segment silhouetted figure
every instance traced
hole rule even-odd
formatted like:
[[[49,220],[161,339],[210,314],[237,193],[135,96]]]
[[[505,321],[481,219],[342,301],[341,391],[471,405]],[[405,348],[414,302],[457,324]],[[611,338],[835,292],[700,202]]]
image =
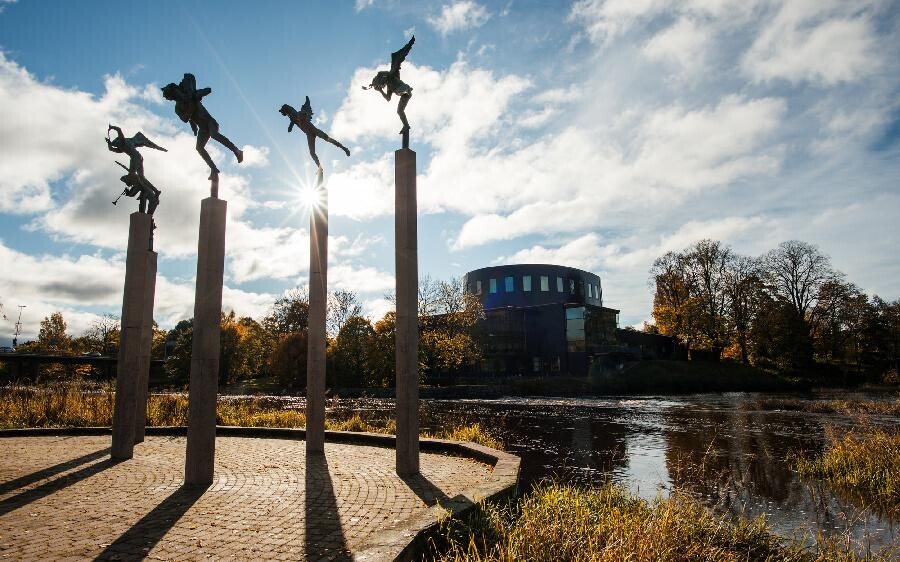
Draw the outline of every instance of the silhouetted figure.
[[[350,150],[336,140],[330,137],[323,131],[314,126],[311,121],[313,113],[308,95],[306,96],[305,101],[299,112],[288,104],[284,104],[279,111],[283,115],[289,117],[290,121],[288,132],[291,132],[295,125],[299,127],[302,132],[306,134],[310,155],[316,164],[319,170],[322,168],[315,150],[315,142],[317,137],[322,139],[336,146],[345,152],[348,157],[350,156]]]
[[[190,124],[192,130],[197,137],[196,149],[210,168],[211,172],[209,179],[214,180],[219,171],[212,160],[205,147],[210,138],[214,139],[233,152],[239,164],[243,159],[243,152],[239,149],[226,137],[219,132],[219,125],[202,104],[202,98],[211,93],[211,88],[204,88],[197,91],[195,76],[186,72],[183,79],[178,85],[171,83],[162,88],[162,92],[165,99],[176,102],[175,109],[176,113],[182,121]]]
[[[403,126],[400,132],[407,140],[410,127],[405,114],[405,109],[412,95],[412,88],[400,79],[400,67],[410,51],[415,41],[415,37],[413,35],[409,42],[402,48],[391,55],[391,71],[379,71],[372,80],[371,85],[362,89],[377,89],[386,100],[390,101],[392,94],[400,96],[397,112],[402,122]]]
[[[113,152],[127,154],[130,158],[128,167],[117,161],[116,163],[126,170],[127,174],[119,179],[127,186],[119,198],[123,195],[131,197],[138,196],[139,202],[139,212],[153,214],[159,203],[160,190],[156,188],[144,177],[143,158],[136,148],[147,147],[166,152],[165,148],[160,147],[139,132],[133,137],[126,137],[119,126],[108,125],[107,135],[111,131],[116,132],[116,138],[112,139],[107,136],[106,140],[109,150]],[[118,201],[118,197],[113,203],[115,205]]]

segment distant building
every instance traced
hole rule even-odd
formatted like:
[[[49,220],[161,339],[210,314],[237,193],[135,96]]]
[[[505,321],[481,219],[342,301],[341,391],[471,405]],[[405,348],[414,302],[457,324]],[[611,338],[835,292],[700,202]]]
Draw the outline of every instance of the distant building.
[[[482,268],[467,273],[464,280],[466,291],[478,297],[484,308],[486,317],[482,324],[482,335],[485,347],[485,355],[478,371],[501,376],[567,373],[578,375],[587,374],[594,363],[618,351],[617,332],[619,310],[604,307],[602,283],[599,276],[576,268],[541,264],[527,265],[510,265]]]

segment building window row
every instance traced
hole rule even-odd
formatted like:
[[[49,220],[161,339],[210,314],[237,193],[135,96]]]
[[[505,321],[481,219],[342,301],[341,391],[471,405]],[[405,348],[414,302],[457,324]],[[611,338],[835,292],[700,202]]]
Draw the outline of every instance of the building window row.
[[[567,292],[571,295],[576,295],[576,286],[578,294],[586,294],[587,298],[601,299],[601,292],[599,284],[586,283],[581,280],[576,281],[575,279],[566,279],[562,277],[556,277],[556,292],[561,293]],[[503,279],[504,293],[510,293],[516,292],[516,280],[514,276],[505,276]],[[532,275],[523,275],[521,281],[521,291],[526,292],[532,292]],[[539,287],[541,292],[550,292],[550,276],[539,276]],[[490,278],[489,283],[489,294],[498,294],[498,278]],[[482,280],[476,280],[474,289],[475,295],[482,295]]]

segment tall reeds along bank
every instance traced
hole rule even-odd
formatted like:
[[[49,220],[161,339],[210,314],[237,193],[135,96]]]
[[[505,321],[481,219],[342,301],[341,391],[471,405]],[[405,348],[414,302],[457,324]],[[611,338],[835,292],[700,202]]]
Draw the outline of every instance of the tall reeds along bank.
[[[111,426],[115,395],[111,386],[74,381],[42,387],[14,386],[0,387],[0,429],[14,428],[107,427]],[[280,408],[265,399],[249,398],[238,400],[219,399],[216,409],[218,425],[250,427],[291,428],[304,428],[306,423],[305,413],[301,410]],[[147,422],[148,426],[185,426],[187,421],[188,399],[184,394],[153,394],[148,397]],[[394,434],[396,430],[394,419],[364,419],[357,411],[348,417],[326,420],[326,428],[330,430]],[[502,443],[489,432],[476,423],[451,427],[426,436],[461,441],[469,441],[502,450]]]
[[[789,459],[802,477],[821,479],[836,489],[865,494],[874,499],[890,513],[900,514],[900,430],[865,426],[861,429],[841,434],[831,431],[828,444],[822,453],[811,458],[793,454]]]
[[[863,558],[852,551],[844,541],[821,539],[813,548],[781,539],[770,530],[764,518],[732,520],[714,515],[693,499],[678,495],[649,502],[632,496],[622,487],[610,484],[594,489],[581,489],[567,485],[547,484],[538,487],[517,502],[503,506],[482,505],[465,521],[446,520],[443,535],[432,545],[439,554],[435,558],[445,562],[510,562],[517,561],[544,562],[570,561],[577,562],[630,561],[634,562],[689,561],[853,562],[864,560],[890,560],[897,550]]]

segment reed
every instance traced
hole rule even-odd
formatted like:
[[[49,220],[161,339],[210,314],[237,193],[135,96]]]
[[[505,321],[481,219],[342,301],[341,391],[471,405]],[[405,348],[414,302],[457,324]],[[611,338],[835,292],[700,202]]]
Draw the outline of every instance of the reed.
[[[862,493],[876,500],[890,512],[900,513],[900,431],[864,426],[860,429],[841,434],[831,431],[828,444],[822,453],[813,457],[793,454],[788,459],[801,476],[821,479],[833,487],[843,490]]]
[[[875,400],[849,399],[807,400],[788,398],[761,398],[748,403],[745,409],[758,410],[771,410],[798,411],[812,413],[836,413],[850,415],[873,415],[900,416],[900,400],[887,401]]]
[[[575,562],[634,561],[758,561],[787,562],[889,560],[891,553],[862,557],[841,542],[822,538],[814,548],[781,539],[771,531],[764,518],[733,520],[715,515],[687,496],[678,495],[649,502],[632,496],[621,486],[608,484],[594,489],[581,489],[571,486],[553,483],[540,486],[514,504],[503,506],[482,505],[464,522],[450,520],[445,522],[443,536],[433,545],[440,553],[435,558],[444,562],[508,562],[527,560],[536,562],[565,560]]]

